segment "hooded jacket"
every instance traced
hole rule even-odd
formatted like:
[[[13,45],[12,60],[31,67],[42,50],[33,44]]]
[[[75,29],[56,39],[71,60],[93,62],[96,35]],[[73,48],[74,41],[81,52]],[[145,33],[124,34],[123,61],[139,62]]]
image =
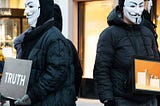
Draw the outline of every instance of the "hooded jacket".
[[[69,46],[69,44],[66,39],[56,27],[52,26],[43,33],[38,32],[42,30],[41,29],[37,29],[34,36],[32,33],[30,37],[25,35],[25,36],[22,43],[22,59],[28,59],[33,61],[30,77],[28,87],[27,93],[29,96],[32,102],[32,106],[74,106],[75,104],[76,95],[74,81],[74,68],[73,63],[71,57],[71,51],[72,51]],[[45,29],[48,24],[47,22],[46,25],[41,25],[42,29]],[[50,21],[49,22],[51,25]],[[33,39],[36,38],[38,39]]]
[[[79,92],[80,85],[81,83],[82,75],[83,71],[82,73],[82,68],[80,62],[78,54],[76,49],[72,42],[69,39],[68,41],[69,43],[73,53],[72,52],[73,60],[72,59],[74,67],[75,73],[75,82],[76,96],[78,96]],[[21,44],[24,38],[25,34],[26,33],[30,33],[28,32],[32,31],[32,28],[30,28],[28,29],[20,35],[14,40],[14,46],[17,52],[16,58],[21,58],[22,52]],[[55,4],[54,5],[54,26],[61,31],[62,31],[62,16],[61,11],[59,5]]]
[[[39,0],[40,6],[40,16],[38,18],[36,26],[37,27],[43,24],[48,20],[54,17],[54,0]]]
[[[136,94],[132,92],[131,78],[132,72],[131,74],[132,68],[132,57],[135,56],[142,56],[150,58],[159,59],[157,45],[156,47],[156,42],[153,34],[148,28],[142,25],[129,25],[125,23],[122,19],[122,14],[120,11],[119,7],[117,6],[110,14],[107,19],[107,21],[109,25],[109,27],[105,29],[104,30],[100,35],[99,40],[97,46],[96,59],[94,67],[94,77],[98,90],[98,94],[101,102],[103,102],[106,100],[114,100],[114,97],[122,97],[138,102],[143,102],[153,97],[155,95],[147,94]]]
[[[23,34],[19,40],[21,45],[15,43],[15,47],[20,47],[21,53],[19,58],[32,60],[32,67],[29,80],[27,92],[32,103],[31,106],[74,106],[75,104],[76,95],[74,81],[74,68],[71,53],[72,51],[69,45],[69,43],[59,30],[54,26],[53,11],[54,5],[53,0],[39,0],[40,2],[40,17],[39,17],[37,22],[36,27],[29,30],[24,33]]]

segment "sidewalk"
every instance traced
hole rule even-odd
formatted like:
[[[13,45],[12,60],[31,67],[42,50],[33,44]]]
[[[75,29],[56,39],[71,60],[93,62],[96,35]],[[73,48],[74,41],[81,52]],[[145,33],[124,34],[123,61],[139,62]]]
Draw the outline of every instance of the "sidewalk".
[[[100,102],[98,99],[90,99],[82,98],[78,98],[78,101],[76,102],[77,106],[105,106],[101,103]]]
[[[89,99],[83,98],[79,98],[77,102],[76,101],[76,106],[105,106],[101,103],[100,102],[100,101],[96,99]],[[9,103],[9,101],[7,101],[3,106],[10,106]],[[0,106],[2,106],[1,104],[0,102]]]

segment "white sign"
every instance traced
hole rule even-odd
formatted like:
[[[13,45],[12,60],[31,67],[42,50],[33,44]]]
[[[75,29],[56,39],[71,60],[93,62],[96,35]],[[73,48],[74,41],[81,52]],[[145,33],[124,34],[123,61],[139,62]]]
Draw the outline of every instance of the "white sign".
[[[6,58],[4,66],[3,71],[0,87],[0,92],[4,97],[12,99],[16,99],[20,98],[25,94],[26,94],[28,84],[29,80],[30,73],[31,69],[32,61],[30,60],[26,60],[10,58]]]

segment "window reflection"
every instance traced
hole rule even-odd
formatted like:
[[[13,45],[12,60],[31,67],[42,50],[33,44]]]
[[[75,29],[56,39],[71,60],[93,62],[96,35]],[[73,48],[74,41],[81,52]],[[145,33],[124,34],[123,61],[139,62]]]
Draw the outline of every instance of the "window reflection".
[[[99,1],[85,2],[83,6],[84,6],[84,28],[83,26],[84,30],[84,41],[81,43],[84,43],[84,47],[83,51],[84,57],[83,65],[82,65],[84,69],[84,73],[83,77],[86,78],[93,78],[93,69],[95,60],[97,44],[98,39],[100,34],[107,26],[107,20],[106,20],[108,15],[112,9],[114,5],[114,0],[103,0]]]
[[[14,48],[13,45],[13,41],[16,37],[16,36],[20,34],[20,20],[18,19],[2,18],[0,20],[0,45],[2,49],[2,53],[4,56],[5,57],[15,57],[16,53]]]

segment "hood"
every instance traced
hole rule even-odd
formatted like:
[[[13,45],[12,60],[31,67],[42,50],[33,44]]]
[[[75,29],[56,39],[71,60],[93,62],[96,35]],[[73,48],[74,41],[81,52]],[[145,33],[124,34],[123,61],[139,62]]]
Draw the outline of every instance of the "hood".
[[[55,25],[54,23],[55,27],[57,27],[62,33],[62,23],[63,19],[62,21],[62,15],[61,10],[58,4],[54,4],[54,21]]]
[[[128,25],[123,21],[122,16],[122,12],[120,10],[119,6],[118,6],[114,8],[111,12],[107,18],[107,22],[109,26],[114,25],[123,26]]]
[[[148,11],[144,9],[143,13],[142,14],[142,18],[143,18],[150,23],[150,25],[154,28],[158,27],[152,22],[151,16],[148,12]],[[146,22],[143,23],[146,24]]]
[[[47,21],[48,20],[54,17],[54,0],[39,0],[40,4],[40,16],[38,18],[36,26],[37,27],[41,25]]]

